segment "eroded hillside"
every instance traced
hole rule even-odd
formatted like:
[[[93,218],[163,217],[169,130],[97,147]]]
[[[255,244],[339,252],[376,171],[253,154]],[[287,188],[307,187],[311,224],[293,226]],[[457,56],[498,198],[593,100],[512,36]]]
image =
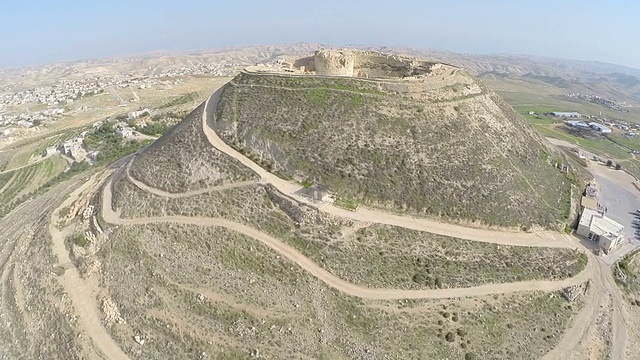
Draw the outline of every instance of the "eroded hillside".
[[[225,86],[212,125],[221,138],[275,173],[301,182],[322,184],[337,196],[373,206],[454,220],[477,221],[492,225],[510,226],[551,225],[568,214],[570,181],[554,167],[557,157],[518,114],[480,82],[459,69],[443,65],[436,74],[414,79],[365,79],[350,77],[295,76],[245,72]]]
[[[132,164],[130,168],[131,176],[147,184],[152,184],[159,189],[172,193],[197,190],[213,186],[244,180],[257,180],[257,175],[242,166],[235,160],[224,156],[220,152],[209,145],[202,130],[202,122],[201,122],[204,104],[193,111],[178,125],[143,151]]]

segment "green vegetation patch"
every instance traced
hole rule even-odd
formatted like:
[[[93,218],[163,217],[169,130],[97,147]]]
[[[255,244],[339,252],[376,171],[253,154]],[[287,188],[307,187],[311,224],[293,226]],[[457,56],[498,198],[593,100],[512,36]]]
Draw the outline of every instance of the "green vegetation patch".
[[[0,174],[0,218],[25,201],[30,197],[40,194],[52,185],[52,181],[62,174],[65,168],[66,162],[58,156],[55,156],[20,169]]]
[[[352,199],[341,197],[339,197],[335,200],[334,205],[351,211],[356,211],[358,207],[358,206],[357,202]]]
[[[186,94],[185,94],[178,97],[158,107],[160,109],[172,107],[185,104],[196,101],[198,98],[198,93],[196,92],[191,92]]]
[[[88,134],[84,141],[85,148],[89,151],[98,151],[97,161],[97,165],[102,165],[110,163],[118,159],[131,154],[139,150],[144,146],[152,142],[154,140],[134,140],[122,138],[116,134],[116,130],[113,123],[106,123],[96,130]]]
[[[520,227],[535,224],[552,227],[565,219],[570,184],[562,173],[540,155],[546,148],[524,119],[494,94],[487,101],[474,97],[452,103],[443,100],[437,105],[400,96],[387,95],[374,98],[360,93],[329,90],[337,87],[357,88],[374,91],[378,86],[371,82],[353,79],[281,77],[277,76],[249,76],[242,74],[225,88],[218,109],[214,128],[225,141],[267,169],[285,178],[297,180],[311,179],[343,197],[364,205],[421,216],[435,217],[451,220],[479,221],[491,225]]]

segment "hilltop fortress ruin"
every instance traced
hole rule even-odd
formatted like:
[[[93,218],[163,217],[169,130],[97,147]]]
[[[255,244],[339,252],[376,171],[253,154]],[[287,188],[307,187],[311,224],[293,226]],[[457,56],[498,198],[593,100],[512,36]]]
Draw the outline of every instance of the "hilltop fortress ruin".
[[[408,79],[439,75],[457,68],[440,63],[423,61],[410,57],[371,51],[347,49],[322,49],[317,51],[311,56],[299,59],[279,59],[278,66],[253,66],[246,68],[247,72],[275,72],[280,73],[365,78],[390,79],[397,78]]]

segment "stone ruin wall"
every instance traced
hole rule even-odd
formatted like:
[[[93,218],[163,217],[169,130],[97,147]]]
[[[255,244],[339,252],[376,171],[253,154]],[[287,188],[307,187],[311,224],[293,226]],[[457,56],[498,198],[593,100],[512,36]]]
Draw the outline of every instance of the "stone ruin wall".
[[[354,71],[355,67],[355,57],[352,51],[342,50],[317,50],[313,57],[313,68],[317,74],[331,76],[340,76],[353,77],[355,73]]]
[[[312,58],[307,58],[306,69],[320,75],[371,78],[399,78],[428,76],[434,71],[439,69],[443,66],[438,63],[419,61],[413,58],[370,51],[324,49],[316,51]]]

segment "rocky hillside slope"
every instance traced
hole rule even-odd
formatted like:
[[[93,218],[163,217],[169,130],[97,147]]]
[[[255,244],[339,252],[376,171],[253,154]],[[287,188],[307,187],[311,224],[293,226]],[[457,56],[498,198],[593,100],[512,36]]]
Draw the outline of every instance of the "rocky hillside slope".
[[[485,224],[507,226],[552,225],[568,214],[571,180],[554,168],[558,156],[513,109],[476,79],[460,69],[444,65],[437,74],[413,79],[392,79],[376,80],[347,77],[297,76],[244,72],[226,85],[216,111],[216,119],[212,126],[222,139],[278,174],[298,181],[322,184],[336,196],[373,206],[455,221],[478,221]]]

